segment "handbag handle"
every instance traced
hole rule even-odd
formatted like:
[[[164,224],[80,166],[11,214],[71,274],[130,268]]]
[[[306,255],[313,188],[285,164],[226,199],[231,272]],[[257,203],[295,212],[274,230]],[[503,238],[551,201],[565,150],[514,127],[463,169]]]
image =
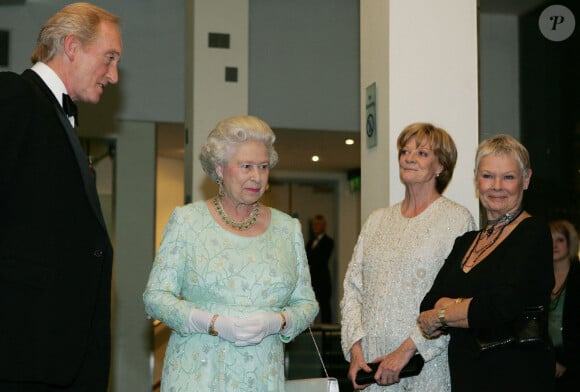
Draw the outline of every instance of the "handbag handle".
[[[313,342],[320,360],[323,370],[327,378],[329,378],[329,376],[320,351],[317,344],[310,326],[308,328]]]

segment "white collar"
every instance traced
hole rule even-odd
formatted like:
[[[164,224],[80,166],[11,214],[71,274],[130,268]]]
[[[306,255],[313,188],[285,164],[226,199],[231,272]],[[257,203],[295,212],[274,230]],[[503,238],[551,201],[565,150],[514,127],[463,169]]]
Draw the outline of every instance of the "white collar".
[[[67,94],[68,93],[64,84],[55,71],[43,62],[36,62],[30,69],[38,74],[54,95],[62,107],[62,93]]]

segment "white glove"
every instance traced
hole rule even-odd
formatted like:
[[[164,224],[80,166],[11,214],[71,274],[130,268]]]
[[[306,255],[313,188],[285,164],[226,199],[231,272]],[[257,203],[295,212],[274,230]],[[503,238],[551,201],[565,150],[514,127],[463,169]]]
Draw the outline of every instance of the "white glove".
[[[213,329],[218,332],[218,336],[233,343],[237,341],[236,331],[237,329],[236,322],[242,320],[240,319],[219,315],[214,322]],[[188,321],[190,332],[195,333],[203,333],[207,334],[209,331],[209,325],[214,315],[205,311],[193,308],[190,313]]]
[[[193,308],[190,313],[188,320],[189,331],[193,333],[207,333],[209,324],[213,315],[205,311]]]
[[[267,336],[280,332],[282,326],[283,320],[280,313],[268,312],[263,312],[246,318],[239,318],[220,315],[215,319],[213,329],[218,332],[218,336],[233,343],[238,346],[245,346],[258,344]],[[214,315],[205,311],[193,308],[190,313],[188,324],[191,333],[208,333],[210,323]],[[289,320],[288,316],[285,312],[286,322],[286,331],[289,326]]]
[[[260,343],[265,337],[279,332],[282,326],[283,320],[280,313],[268,312],[262,312],[241,320],[238,324],[239,329],[237,332],[238,340],[234,343],[238,346],[254,345]]]
[[[237,345],[240,338],[241,328],[240,324],[245,321],[242,319],[227,316],[219,315],[215,321],[214,326],[214,330],[218,332],[218,336],[233,343]]]

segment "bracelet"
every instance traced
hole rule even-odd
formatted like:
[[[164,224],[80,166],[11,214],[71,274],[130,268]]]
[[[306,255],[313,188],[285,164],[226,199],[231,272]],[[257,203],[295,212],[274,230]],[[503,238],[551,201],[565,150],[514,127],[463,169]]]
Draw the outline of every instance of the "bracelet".
[[[281,317],[282,321],[281,326],[279,330],[280,331],[284,330],[286,328],[287,324],[286,316],[285,315],[283,312],[280,312],[279,314]]]
[[[438,318],[443,328],[445,328],[448,326],[446,322],[446,317],[445,319],[446,314],[447,306],[443,306],[439,311],[438,314]]]
[[[219,314],[214,314],[211,319],[208,329],[208,334],[214,336],[218,336],[219,334],[217,330],[215,328],[215,323],[217,319],[219,316]]]

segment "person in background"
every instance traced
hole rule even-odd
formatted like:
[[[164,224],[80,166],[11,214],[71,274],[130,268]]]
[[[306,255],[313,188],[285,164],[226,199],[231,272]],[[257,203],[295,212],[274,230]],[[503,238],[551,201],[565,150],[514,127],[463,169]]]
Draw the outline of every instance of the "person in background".
[[[329,265],[329,260],[334,247],[334,240],[326,234],[326,220],[323,215],[319,214],[314,216],[311,222],[311,227],[312,237],[308,242],[306,246],[306,252],[312,280],[312,285],[318,302],[320,307],[320,321],[323,323],[332,323],[332,317],[330,300],[331,296],[331,279]]]
[[[4,392],[69,391],[107,391],[110,357],[110,316],[112,261],[113,252],[87,160],[73,127],[75,123],[74,102],[98,103],[106,86],[118,82],[118,64],[122,51],[119,18],[103,9],[87,3],[72,3],[63,8],[47,20],[40,31],[32,57],[33,66],[21,74],[0,71],[0,307],[4,316],[0,328],[0,390]]]
[[[457,157],[455,142],[446,131],[428,123],[415,123],[406,127],[397,138],[400,178],[405,187],[404,199],[390,207],[374,210],[362,228],[344,279],[344,296],[341,302],[342,320],[342,348],[346,359],[350,361],[348,376],[356,389],[400,391],[411,390],[440,392],[449,390],[449,376],[447,366],[447,343],[445,339],[431,340],[425,338],[416,324],[417,311],[421,300],[431,285],[439,269],[450,251],[456,237],[475,227],[474,219],[467,209],[442,195],[452,177]],[[414,377],[399,379],[399,373],[417,351],[426,362],[421,373]],[[369,386],[356,384],[355,376],[360,369],[371,372],[367,362],[381,362],[374,378],[378,382]]]
[[[274,147],[275,135],[265,122],[253,116],[235,116],[219,122],[209,135],[199,154],[203,169],[219,186],[219,195],[174,209],[165,228],[161,245],[154,261],[143,297],[147,314],[166,324],[172,331],[165,356],[161,384],[161,390],[204,391],[212,390],[260,392],[284,390],[284,344],[290,341],[309,326],[319,310],[312,288],[300,223],[284,213],[261,204],[260,200],[267,187],[270,171],[279,159]]]
[[[475,165],[475,180],[480,202],[487,218],[487,223],[481,230],[468,232],[457,239],[451,252],[421,304],[421,311],[418,321],[425,335],[432,338],[440,337],[443,332],[449,332],[449,365],[453,392],[506,391],[519,390],[545,392],[554,389],[554,357],[548,342],[534,347],[523,347],[517,344],[507,345],[483,351],[477,341],[499,341],[511,337],[515,324],[529,307],[541,306],[544,312],[539,318],[546,322],[551,290],[555,286],[552,268],[552,247],[549,226],[542,220],[532,216],[522,206],[524,191],[528,188],[532,174],[528,152],[525,147],[509,135],[497,135],[480,143],[477,151]]]
[[[556,392],[577,391],[580,385],[580,265],[578,261],[578,234],[573,225],[568,220],[555,220],[550,223],[553,245],[553,267],[555,279],[555,285],[552,291],[549,316],[549,332],[556,355]]]

